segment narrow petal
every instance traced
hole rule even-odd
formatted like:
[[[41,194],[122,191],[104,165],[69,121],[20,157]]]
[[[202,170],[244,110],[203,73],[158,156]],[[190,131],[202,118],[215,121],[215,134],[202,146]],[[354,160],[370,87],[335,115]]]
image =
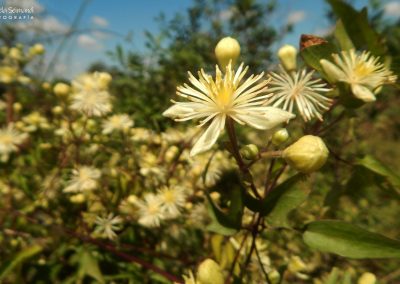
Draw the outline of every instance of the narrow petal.
[[[260,129],[266,130],[271,129],[282,123],[286,122],[291,119],[295,117],[295,115],[289,112],[273,107],[264,107],[260,108],[249,108],[233,115],[238,119],[255,128]]]
[[[345,73],[339,68],[336,65],[329,61],[324,59],[323,59],[319,61],[324,71],[329,78],[332,82],[335,82],[346,77]]]
[[[352,84],[351,87],[354,96],[361,100],[365,102],[371,102],[376,100],[376,98],[372,92],[367,88],[359,84]]]
[[[209,150],[214,144],[218,138],[225,124],[225,115],[222,115],[215,117],[209,126],[203,133],[194,145],[190,153],[190,156],[193,156],[205,151]]]
[[[163,116],[171,118],[174,118],[181,117],[193,112],[193,109],[188,107],[183,107],[183,106],[179,104],[175,104],[173,105],[163,112]]]

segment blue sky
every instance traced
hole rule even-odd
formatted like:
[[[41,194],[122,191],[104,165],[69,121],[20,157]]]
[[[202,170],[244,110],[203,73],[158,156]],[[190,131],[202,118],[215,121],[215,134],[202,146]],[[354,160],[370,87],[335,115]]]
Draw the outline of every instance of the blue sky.
[[[57,71],[69,77],[81,72],[92,62],[100,60],[105,62],[109,60],[105,52],[114,48],[116,44],[122,44],[127,48],[137,50],[144,50],[145,30],[156,33],[159,27],[155,19],[162,11],[169,19],[178,12],[184,13],[187,8],[191,6],[192,0],[153,0],[139,1],[117,0],[110,1],[106,0],[89,0],[81,19],[79,26],[80,34],[72,38],[64,50],[62,60],[57,66]],[[290,21],[296,24],[293,32],[284,38],[279,44],[287,43],[297,45],[299,37],[302,33],[323,34],[330,29],[329,23],[324,17],[327,7],[324,0],[280,0],[278,4],[278,9],[273,16],[265,21],[278,27]],[[82,1],[62,0],[5,0],[8,5],[22,2],[26,5],[37,5],[36,11],[42,11],[37,18],[46,29],[55,32],[63,33],[68,29],[81,5]],[[392,17],[398,17],[400,9],[400,4],[396,1],[387,0],[388,10]],[[354,0],[355,8],[360,8],[366,5],[368,0]],[[134,36],[131,43],[124,41],[124,37],[130,33]],[[54,50],[56,45],[48,48],[49,57]],[[106,30],[112,33],[98,32],[100,30]]]

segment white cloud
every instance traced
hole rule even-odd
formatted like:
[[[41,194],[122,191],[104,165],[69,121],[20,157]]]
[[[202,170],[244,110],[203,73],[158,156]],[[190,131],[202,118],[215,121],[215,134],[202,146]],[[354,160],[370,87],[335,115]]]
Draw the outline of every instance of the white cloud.
[[[63,23],[59,21],[56,17],[52,16],[50,16],[43,18],[35,17],[33,20],[29,21],[19,22],[15,24],[15,28],[23,32],[49,33],[61,33],[59,34],[65,33],[68,31],[69,27]]]
[[[78,45],[88,50],[98,50],[102,48],[102,46],[100,42],[93,37],[89,35],[86,35],[82,34],[84,35],[79,35],[77,39]]]
[[[325,37],[332,34],[334,30],[335,27],[333,26],[329,26],[331,27],[323,28],[319,28],[315,29],[314,33],[312,34],[314,34],[321,37]]]
[[[105,18],[98,16],[93,16],[91,20],[93,24],[94,24],[100,27],[106,27],[110,24],[109,23]]]
[[[300,22],[304,20],[306,16],[306,12],[302,10],[298,10],[290,13],[287,18],[287,24],[295,24]]]
[[[222,21],[226,21],[228,20],[233,16],[234,12],[233,8],[231,8],[233,7],[229,8],[220,12],[218,16],[218,18]]]
[[[384,7],[384,11],[385,15],[393,17],[400,17],[400,2],[394,1],[386,3]]]

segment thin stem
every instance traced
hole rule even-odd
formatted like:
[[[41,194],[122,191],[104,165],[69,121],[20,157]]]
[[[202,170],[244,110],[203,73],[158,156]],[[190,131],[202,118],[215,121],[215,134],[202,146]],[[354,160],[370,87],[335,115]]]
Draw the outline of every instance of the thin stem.
[[[256,244],[255,247],[255,252],[260,265],[262,271],[265,276],[265,278],[268,284],[271,284],[271,282],[269,278],[268,272],[265,269],[263,264],[258,250]]]
[[[257,198],[261,199],[261,195],[259,194],[255,185],[254,184],[253,179],[250,172],[248,168],[244,162],[239,152],[239,148],[238,146],[237,139],[234,126],[233,121],[232,119],[228,117],[226,121],[226,125],[228,134],[232,148],[232,153],[238,165],[241,172],[245,175],[249,177],[250,177],[250,186],[253,193]]]
[[[7,124],[8,124],[14,121],[14,113],[13,109],[14,99],[14,91],[12,87],[5,93],[6,105],[6,120]]]
[[[234,259],[230,268],[228,276],[226,279],[225,284],[229,284],[232,276],[233,275],[235,266],[239,258],[241,250],[242,250],[249,234],[249,232],[247,232],[244,236],[239,248],[235,255]]]

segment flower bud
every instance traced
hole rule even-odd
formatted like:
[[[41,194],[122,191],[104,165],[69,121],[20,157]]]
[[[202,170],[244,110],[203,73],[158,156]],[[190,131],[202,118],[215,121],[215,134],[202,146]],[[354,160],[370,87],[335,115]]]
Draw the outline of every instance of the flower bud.
[[[290,45],[283,45],[278,51],[278,56],[280,61],[282,65],[286,71],[292,71],[296,69],[297,61],[296,63],[297,50],[294,46]]]
[[[51,88],[51,87],[50,83],[46,82],[43,82],[42,84],[42,88],[45,90],[50,90]]]
[[[320,62],[321,65],[323,70],[327,77],[327,79],[331,82],[329,83],[334,83],[338,81],[343,75],[343,73],[336,65],[329,61],[325,59],[321,59]]]
[[[210,259],[206,259],[199,265],[197,273],[197,277],[196,277],[199,284],[222,284],[224,283],[224,279],[221,268],[220,267],[214,260]]]
[[[63,108],[60,106],[56,106],[52,108],[52,113],[56,115],[62,114],[63,112]]]
[[[14,59],[15,60],[21,60],[22,58],[22,53],[20,49],[15,47],[11,47],[13,48],[10,48],[9,53],[10,58]]]
[[[44,46],[41,44],[38,43],[36,44],[31,47],[30,47],[29,51],[28,51],[31,56],[34,56],[43,54],[45,51]]]
[[[289,138],[289,134],[286,128],[282,128],[278,130],[273,134],[271,141],[273,145],[278,146],[285,142]]]
[[[64,83],[58,83],[54,86],[53,91],[56,95],[61,97],[64,96],[68,95],[70,91],[70,86]]]
[[[86,198],[84,194],[80,193],[79,194],[71,195],[69,199],[71,203],[79,204],[84,202]]]
[[[179,154],[179,149],[178,147],[173,145],[174,146],[169,147],[166,152],[165,155],[165,161],[169,163],[173,161],[177,156],[178,152]]]
[[[18,102],[17,102],[13,104],[13,110],[16,112],[20,112],[22,109],[22,105]]]
[[[273,270],[268,273],[268,277],[269,279],[272,284],[276,284],[280,283],[280,279],[281,277],[278,271],[274,269],[275,270]]]
[[[247,160],[253,160],[258,157],[259,151],[258,147],[254,144],[248,144],[240,149],[240,153],[243,158]]]
[[[283,157],[288,164],[300,172],[305,173],[310,173],[316,171],[322,167],[325,163],[328,157],[329,153],[327,148],[322,139],[316,136],[311,135],[307,135],[302,137],[297,141],[288,147],[283,151]]]
[[[364,272],[366,273],[363,273],[359,279],[358,278],[357,284],[375,284],[377,281],[376,276],[372,273],[368,272]]]
[[[217,58],[218,62],[220,66],[223,70],[223,72],[231,60],[233,66],[240,54],[240,47],[239,42],[235,39],[231,37],[225,37],[219,41],[215,48],[215,54]]]

